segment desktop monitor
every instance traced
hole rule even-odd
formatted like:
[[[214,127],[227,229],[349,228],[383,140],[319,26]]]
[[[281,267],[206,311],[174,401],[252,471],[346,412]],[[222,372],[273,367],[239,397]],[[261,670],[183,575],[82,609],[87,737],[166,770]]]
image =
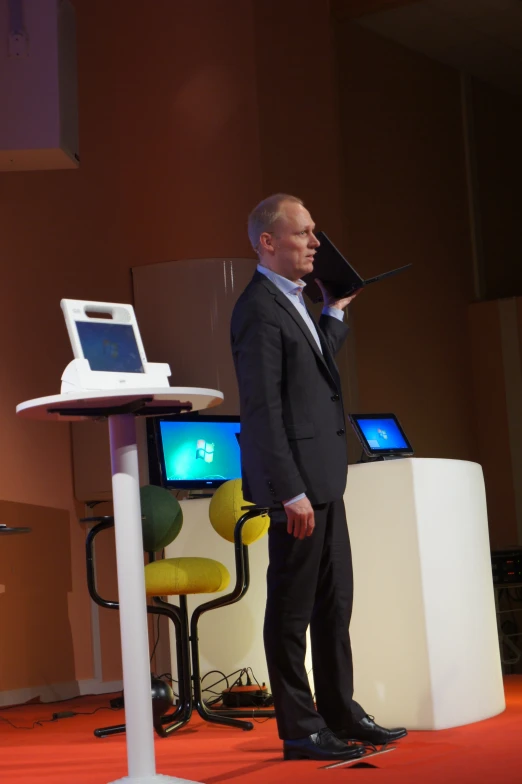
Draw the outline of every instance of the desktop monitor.
[[[414,452],[395,414],[350,414],[348,417],[360,441],[365,454],[372,458],[400,457],[413,456]]]
[[[226,481],[241,477],[240,453],[239,444],[240,421],[238,416],[224,416],[190,414],[173,417],[157,417],[148,422],[149,475],[151,483],[156,483],[170,489],[209,489],[218,487]]]

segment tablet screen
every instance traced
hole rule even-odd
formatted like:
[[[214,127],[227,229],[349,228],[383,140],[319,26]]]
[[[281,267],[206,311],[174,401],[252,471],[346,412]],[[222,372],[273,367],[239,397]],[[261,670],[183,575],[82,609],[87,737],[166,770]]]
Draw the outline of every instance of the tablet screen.
[[[91,321],[75,321],[84,357],[88,360],[92,371],[101,371],[135,373],[143,373],[144,371],[132,324],[113,323],[109,321]]]
[[[383,454],[391,455],[395,454],[399,455],[404,454],[413,455],[413,449],[395,415],[391,414],[370,414],[368,415],[351,415],[350,419],[364,448],[367,453],[376,455]]]

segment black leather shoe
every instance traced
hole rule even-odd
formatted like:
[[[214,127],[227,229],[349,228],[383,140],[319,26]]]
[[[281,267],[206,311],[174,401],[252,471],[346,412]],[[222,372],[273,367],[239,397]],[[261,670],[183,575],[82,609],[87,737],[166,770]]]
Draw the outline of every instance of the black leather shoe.
[[[332,760],[347,760],[361,757],[365,752],[364,747],[354,744],[346,745],[345,741],[339,740],[329,728],[324,728],[307,737],[295,740],[284,740],[283,747],[283,755],[285,760],[301,760],[305,759],[325,761]]]
[[[365,742],[375,745],[384,745],[394,742],[408,734],[406,728],[399,728],[387,729],[382,727],[375,723],[373,716],[366,715],[359,721],[334,733],[337,738],[341,740],[348,741],[352,740],[356,741]]]

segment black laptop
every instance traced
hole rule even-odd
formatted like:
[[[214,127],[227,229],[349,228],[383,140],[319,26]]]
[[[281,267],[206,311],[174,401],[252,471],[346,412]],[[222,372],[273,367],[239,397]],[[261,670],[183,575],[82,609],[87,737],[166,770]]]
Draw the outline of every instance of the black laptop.
[[[321,244],[316,251],[313,271],[302,278],[306,284],[305,292],[313,302],[320,302],[323,298],[320,290],[314,279],[318,277],[333,296],[340,299],[349,296],[365,286],[401,272],[411,267],[412,263],[365,280],[356,271],[332,243],[324,232],[317,232],[316,235]]]

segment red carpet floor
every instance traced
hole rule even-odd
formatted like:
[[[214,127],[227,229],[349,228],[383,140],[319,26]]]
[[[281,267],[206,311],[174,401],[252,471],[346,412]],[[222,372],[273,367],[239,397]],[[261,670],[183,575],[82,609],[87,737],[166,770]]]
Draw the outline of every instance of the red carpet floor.
[[[313,762],[283,762],[274,720],[261,722],[249,733],[203,724],[197,717],[184,730],[165,739],[156,739],[157,772],[208,784],[278,784],[295,781],[304,784],[350,781],[389,784],[522,784],[522,676],[508,676],[505,680],[507,710],[499,716],[465,727],[435,732],[415,732],[396,744],[396,750],[370,760],[376,768],[345,768],[324,770],[322,764]],[[0,784],[104,784],[127,775],[124,735],[99,740],[92,735],[93,728],[119,722],[124,711],[99,710],[95,715],[80,715],[40,725],[31,730],[16,729],[5,722],[0,722]],[[19,726],[30,726],[34,720],[49,719],[54,711],[75,710],[87,712],[108,704],[108,697],[84,697],[55,705],[32,705],[0,711],[0,716]]]

